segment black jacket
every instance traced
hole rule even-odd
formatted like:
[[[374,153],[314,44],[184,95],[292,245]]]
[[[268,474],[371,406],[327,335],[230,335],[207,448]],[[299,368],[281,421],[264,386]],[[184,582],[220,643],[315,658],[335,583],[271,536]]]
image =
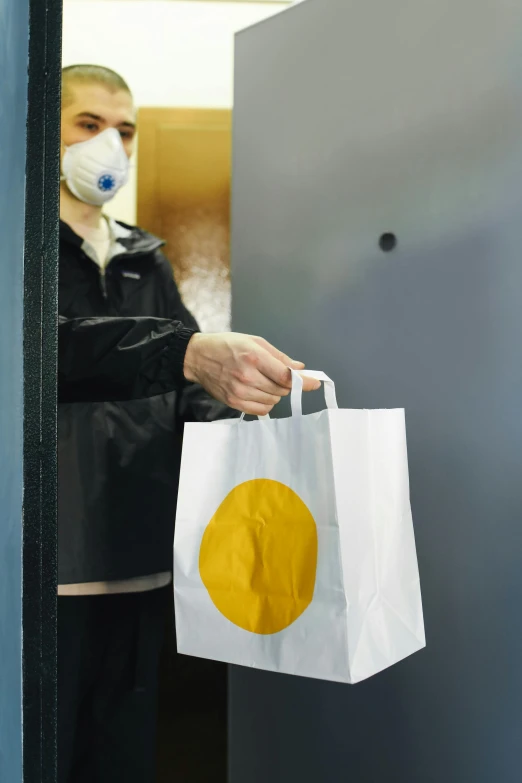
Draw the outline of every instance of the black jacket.
[[[210,398],[200,386],[183,383],[182,366],[185,347],[197,324],[181,301],[170,266],[160,250],[162,242],[144,231],[119,224],[118,250],[102,276],[99,267],[89,257],[82,239],[62,222],[60,230],[59,314],[60,312],[58,444],[59,453],[58,544],[59,584],[126,579],[170,570],[183,421],[208,421],[236,414]]]

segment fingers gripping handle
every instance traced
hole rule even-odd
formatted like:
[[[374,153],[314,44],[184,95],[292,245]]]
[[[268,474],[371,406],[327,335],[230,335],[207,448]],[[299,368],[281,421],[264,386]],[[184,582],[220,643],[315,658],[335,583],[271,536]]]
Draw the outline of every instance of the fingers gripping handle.
[[[291,402],[292,416],[302,416],[302,410],[303,376],[307,378],[318,380],[323,382],[324,388],[326,405],[328,409],[337,409],[338,405],[336,397],[335,384],[324,372],[307,370],[299,372],[292,370],[292,381]]]
[[[335,384],[324,372],[307,370],[298,372],[291,370],[292,376],[291,406],[292,416],[302,416],[302,410],[303,377],[310,378],[323,382],[324,388],[326,405],[328,409],[337,409],[338,405],[336,397]],[[271,420],[269,414],[256,417],[259,419]],[[239,420],[239,424],[244,420],[245,414],[243,412]]]

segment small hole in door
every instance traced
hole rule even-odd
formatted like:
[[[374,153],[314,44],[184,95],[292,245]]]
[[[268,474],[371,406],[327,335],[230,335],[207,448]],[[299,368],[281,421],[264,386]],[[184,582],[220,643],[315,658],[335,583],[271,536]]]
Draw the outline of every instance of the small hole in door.
[[[382,234],[379,240],[379,245],[382,251],[386,253],[392,252],[396,247],[398,243],[397,238],[395,234],[391,232],[387,232]]]

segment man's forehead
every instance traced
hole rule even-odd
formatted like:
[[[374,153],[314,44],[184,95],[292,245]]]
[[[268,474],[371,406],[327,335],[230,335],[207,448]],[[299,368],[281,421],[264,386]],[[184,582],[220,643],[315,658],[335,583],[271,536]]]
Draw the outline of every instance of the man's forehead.
[[[68,86],[71,99],[63,109],[71,116],[76,116],[84,114],[103,118],[108,120],[113,119],[116,114],[124,120],[134,122],[136,113],[132,96],[124,90],[113,91],[100,84],[91,84],[73,83]]]

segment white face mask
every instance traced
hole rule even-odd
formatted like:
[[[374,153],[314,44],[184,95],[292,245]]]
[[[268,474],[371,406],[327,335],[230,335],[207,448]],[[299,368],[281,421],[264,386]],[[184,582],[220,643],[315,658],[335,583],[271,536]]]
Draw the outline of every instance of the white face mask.
[[[66,148],[62,161],[62,178],[73,195],[84,203],[95,206],[101,206],[114,197],[119,190],[128,181],[129,161],[124,149],[119,132],[113,128],[109,128],[94,137],[84,142],[76,143]]]

